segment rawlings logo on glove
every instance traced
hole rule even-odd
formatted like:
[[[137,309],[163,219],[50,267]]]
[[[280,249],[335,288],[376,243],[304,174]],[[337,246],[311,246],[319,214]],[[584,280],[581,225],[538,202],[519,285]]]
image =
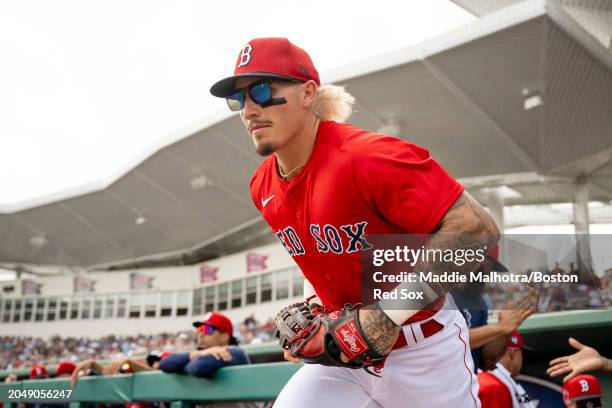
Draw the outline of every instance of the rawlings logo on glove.
[[[334,331],[334,336],[341,342],[344,347],[342,347],[344,351],[348,345],[349,354],[345,351],[345,353],[349,358],[353,358],[358,355],[366,351],[368,347],[363,339],[359,335],[359,333],[353,321],[351,321],[346,325]]]
[[[317,305],[312,305],[307,302],[303,302],[290,305],[280,311],[275,320],[276,328],[276,334],[282,347],[290,352],[291,356],[298,357],[306,363],[345,367],[354,369],[371,367],[384,361],[386,356],[375,351],[368,342],[359,321],[359,316],[358,312],[362,305],[345,305],[343,309],[328,314],[324,309]],[[341,359],[342,353],[350,360],[346,363]]]

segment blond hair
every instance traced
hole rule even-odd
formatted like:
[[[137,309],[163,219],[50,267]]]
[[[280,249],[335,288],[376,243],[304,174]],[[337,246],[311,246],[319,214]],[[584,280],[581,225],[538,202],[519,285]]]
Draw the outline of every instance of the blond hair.
[[[346,91],[344,86],[330,85],[324,85],[319,88],[312,107],[313,113],[323,121],[333,121],[341,123],[348,119],[352,112],[355,99],[353,96]]]

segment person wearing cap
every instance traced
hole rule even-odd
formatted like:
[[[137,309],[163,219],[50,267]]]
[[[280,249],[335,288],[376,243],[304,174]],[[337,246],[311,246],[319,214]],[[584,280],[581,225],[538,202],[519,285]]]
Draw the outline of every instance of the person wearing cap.
[[[70,377],[76,368],[75,364],[70,361],[61,361],[56,367],[55,374],[55,378],[65,378]],[[67,403],[65,404],[26,404],[24,408],[69,408],[69,404]]]
[[[148,355],[146,358],[147,365],[153,369],[154,370],[159,370],[159,364],[161,360],[168,356],[172,354],[172,353],[165,351],[167,352],[154,352]]]
[[[355,99],[342,86],[322,85],[317,70],[308,53],[285,38],[258,38],[250,41],[239,50],[233,75],[216,82],[210,89],[212,95],[225,99],[230,110],[238,112],[258,154],[266,157],[250,179],[250,190],[253,202],[285,249],[298,265],[305,277],[305,297],[329,310],[338,311],[346,304],[362,304],[361,281],[361,251],[373,247],[366,237],[372,234],[432,234],[427,249],[475,250],[493,247],[498,241],[499,231],[490,215],[423,148],[400,138],[372,132],[344,123],[350,116]],[[275,407],[399,406],[409,401],[414,406],[477,407],[477,383],[467,345],[469,335],[464,320],[457,310],[451,310],[444,295],[453,285],[439,285],[435,287],[408,282],[401,289],[418,293],[417,286],[427,294],[421,301],[401,303],[401,308],[384,300],[350,312],[364,330],[361,343],[387,357],[384,364],[375,367],[381,377],[374,377],[364,370],[307,363],[297,371],[276,400]],[[442,259],[431,259],[414,264],[414,270],[429,271],[439,275],[449,270]],[[469,275],[481,261],[471,259],[456,268],[461,275]],[[324,337],[319,330],[311,348],[322,349]],[[394,95],[385,101],[397,114],[403,107],[393,107]],[[285,350],[285,360],[300,362],[298,357]],[[337,357],[346,364],[348,359],[344,352]]]
[[[478,380],[480,387],[479,396],[483,408],[535,408],[524,388],[518,383],[516,379],[520,373],[523,363],[523,350],[527,348],[520,333],[517,330],[510,335],[505,352],[494,369],[480,373],[478,376]]]
[[[233,365],[250,364],[248,357],[242,349],[237,346],[237,342],[233,335],[233,326],[230,319],[222,313],[214,311],[207,314],[202,321],[193,321],[193,326],[197,329],[196,350],[191,352],[174,353],[161,360],[159,366],[161,370],[167,373],[186,373],[198,377],[206,377],[211,375],[218,369],[225,366]]]
[[[76,367],[76,366],[73,362],[69,361],[62,361],[57,365],[56,372],[56,377],[71,377]]]
[[[530,290],[517,302],[508,303],[500,312],[496,323],[488,324],[488,317],[489,305],[485,299],[485,284],[481,282],[468,282],[463,286],[452,289],[451,294],[456,306],[465,319],[469,329],[470,347],[476,373],[480,369],[485,371],[493,368],[505,351],[509,336],[520,327],[524,320],[534,313],[537,307],[537,295],[535,290]],[[477,270],[482,271],[484,275],[488,275],[492,272],[508,272],[507,268],[498,260],[499,254],[499,247],[495,246]]]
[[[32,379],[39,379],[48,378],[49,376],[46,367],[42,364],[34,364],[31,368],[29,378]]]
[[[32,366],[31,368],[29,377],[31,380],[36,379],[45,379],[50,378],[48,372],[46,368],[43,364],[37,363]],[[45,403],[35,402],[37,403],[29,403],[23,404],[23,408],[56,408],[53,404]],[[64,408],[68,408],[68,404],[57,404],[57,408]]]
[[[591,375],[586,375],[584,374],[573,377],[565,382],[562,387],[563,400],[567,408],[600,408],[604,407],[603,402],[603,395],[601,386],[597,378]]]

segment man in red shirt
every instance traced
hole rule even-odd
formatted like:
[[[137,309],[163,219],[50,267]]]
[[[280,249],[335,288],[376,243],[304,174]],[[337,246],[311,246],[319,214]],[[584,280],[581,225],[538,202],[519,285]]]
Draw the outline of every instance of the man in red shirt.
[[[258,153],[266,158],[250,180],[252,200],[283,246],[299,266],[305,277],[305,292],[328,310],[337,310],[347,303],[354,304],[362,301],[360,251],[373,248],[367,235],[414,234],[431,234],[427,248],[454,250],[486,250],[496,244],[499,232],[488,213],[430,156],[427,150],[398,138],[377,134],[342,123],[349,116],[354,99],[341,86],[321,85],[318,73],[308,54],[284,38],[260,38],[251,41],[240,50],[233,75],[214,84],[210,93],[225,99],[231,110],[239,112]],[[384,300],[359,310],[358,318],[368,343],[380,354],[389,354],[384,367],[378,367],[379,377],[371,376],[363,370],[307,364],[294,375],[278,397],[274,407],[395,407],[399,406],[478,407],[477,384],[469,351],[468,333],[464,320],[457,311],[446,308],[443,294],[452,288],[440,286],[422,302],[406,302],[399,311]],[[448,262],[418,261],[412,270],[439,273],[449,270]],[[456,267],[463,275],[475,270],[480,261],[470,261]],[[300,361],[286,352],[285,357],[291,361]]]
[[[480,385],[479,395],[483,408],[535,408],[526,392],[516,380],[516,378],[520,373],[523,363],[523,355],[522,351],[525,347],[523,339],[519,332],[516,331],[511,334],[506,351],[494,369],[482,373],[478,375],[478,381]]]

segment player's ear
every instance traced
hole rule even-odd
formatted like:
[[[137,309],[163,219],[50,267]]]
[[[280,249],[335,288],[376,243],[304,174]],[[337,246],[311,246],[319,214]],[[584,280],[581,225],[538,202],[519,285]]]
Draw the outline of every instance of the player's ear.
[[[317,95],[318,85],[312,79],[302,84],[303,90],[303,97],[302,102],[303,100],[302,106],[305,108],[310,109],[314,102]]]

